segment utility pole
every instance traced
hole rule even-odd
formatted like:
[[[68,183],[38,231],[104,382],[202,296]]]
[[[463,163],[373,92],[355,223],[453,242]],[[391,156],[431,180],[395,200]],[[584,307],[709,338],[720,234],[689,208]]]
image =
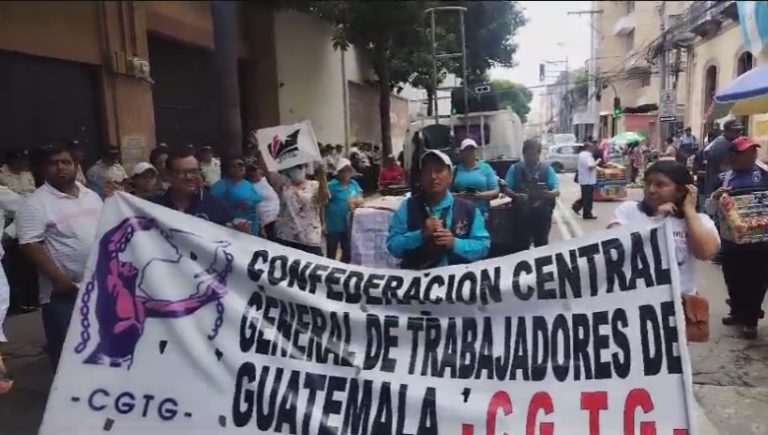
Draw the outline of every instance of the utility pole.
[[[599,45],[602,39],[602,35],[599,27],[595,25],[598,16],[603,13],[603,9],[589,9],[591,10],[572,11],[566,14],[575,16],[588,15],[590,19],[589,25],[591,29],[590,38],[590,57],[589,68],[584,67],[589,75],[588,86],[588,95],[592,96],[588,103],[589,107],[589,111],[593,121],[593,125],[591,135],[594,137],[600,137],[600,112],[598,103],[595,97],[598,86],[602,86],[598,81],[599,72],[597,66],[594,61],[598,58]]]
[[[668,63],[667,42],[665,33],[666,31],[666,1],[662,1],[658,9],[658,13],[660,22],[660,30],[662,38],[661,45],[662,46],[659,63],[660,69],[659,73],[660,77],[660,88],[659,105],[663,100],[667,87],[669,74],[668,67]],[[663,121],[658,117],[659,137],[659,146],[661,146],[669,135],[669,121]],[[661,115],[661,109],[657,112]]]

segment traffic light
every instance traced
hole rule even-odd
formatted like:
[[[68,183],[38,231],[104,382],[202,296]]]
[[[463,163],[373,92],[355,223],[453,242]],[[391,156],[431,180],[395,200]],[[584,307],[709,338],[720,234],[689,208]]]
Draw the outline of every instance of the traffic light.
[[[623,111],[621,106],[621,102],[619,97],[614,97],[613,104],[613,109],[614,117],[618,118],[622,116]]]
[[[545,79],[545,65],[544,63],[540,63],[539,68],[539,78],[540,82],[543,82]]]

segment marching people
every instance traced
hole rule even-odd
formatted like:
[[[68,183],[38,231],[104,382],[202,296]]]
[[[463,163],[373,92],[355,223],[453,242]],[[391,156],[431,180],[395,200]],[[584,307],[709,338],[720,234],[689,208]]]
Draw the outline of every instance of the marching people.
[[[451,190],[456,196],[472,202],[478,207],[483,216],[487,218],[490,208],[490,201],[497,198],[500,192],[498,178],[494,170],[485,162],[477,158],[476,153],[478,146],[474,139],[466,138],[460,143],[460,162],[454,169],[452,186]]]
[[[246,160],[246,177],[253,185],[253,187],[260,196],[261,200],[258,204],[259,215],[263,231],[263,235],[269,240],[275,240],[275,225],[280,209],[280,200],[278,195],[265,176],[263,170],[255,159]]]
[[[158,170],[151,164],[147,162],[139,162],[133,169],[131,180],[131,193],[136,196],[145,200],[149,200],[158,194]]]
[[[222,178],[222,166],[220,160],[214,157],[213,148],[209,145],[204,145],[197,151],[197,159],[199,160],[205,186],[210,187],[217,183]]]
[[[420,170],[421,191],[405,200],[393,216],[390,223],[387,245],[390,254],[402,260],[401,267],[405,269],[422,270],[440,266],[471,263],[486,258],[490,248],[490,237],[480,210],[471,202],[454,196],[450,192],[453,170],[452,162],[447,155],[437,150],[429,150],[421,156],[419,164]]]
[[[169,150],[166,144],[161,144],[150,152],[149,163],[158,171],[157,183],[157,187],[162,193],[168,188],[170,181],[167,170],[166,162],[169,154]]]
[[[119,159],[120,155],[120,151],[118,147],[114,145],[109,145],[106,149],[101,159],[96,162],[86,173],[86,178],[88,181],[88,187],[97,192],[100,196],[105,197],[109,191],[118,189],[128,178],[127,174]]]
[[[582,151],[578,154],[577,161],[577,180],[580,186],[581,192],[580,200],[573,204],[572,209],[577,213],[582,212],[583,219],[588,220],[593,220],[598,218],[593,214],[594,193],[594,189],[597,182],[597,167],[600,161],[594,155],[596,149],[594,143],[586,142]]]
[[[520,245],[515,249],[519,251],[529,249],[532,243],[536,247],[547,245],[552,222],[552,217],[556,203],[556,199],[559,195],[559,180],[554,170],[550,165],[540,162],[541,144],[537,139],[527,139],[523,145],[523,160],[510,167],[505,177],[506,187],[505,194],[511,198],[519,208],[521,220],[520,226],[526,230],[520,231]]]
[[[404,185],[406,180],[404,169],[398,165],[394,157],[391,155],[384,158],[384,166],[379,174],[378,183],[379,190],[395,185]]]
[[[7,153],[6,158],[6,164],[0,168],[0,184],[7,187],[14,192],[20,195],[26,195],[30,194],[36,190],[35,182],[33,174],[29,169],[29,153],[25,150],[12,150]]]
[[[679,139],[679,150],[680,152],[686,160],[693,156],[699,148],[699,144],[698,140],[692,133],[691,127],[686,127],[683,132]]]
[[[732,141],[740,137],[744,128],[740,120],[732,119],[725,122],[721,134],[714,139],[705,149],[706,169],[706,191],[703,193],[708,197],[717,189],[720,182],[720,175],[729,169],[728,168],[731,158]]]
[[[7,341],[3,331],[3,325],[10,302],[10,287],[5,275],[4,269],[0,266],[0,344]],[[0,354],[0,396],[8,392],[12,387],[13,383],[4,364],[2,354]],[[3,252],[2,246],[0,246],[0,259],[2,259],[4,253]]]
[[[54,144],[42,149],[40,155],[45,183],[24,201],[17,214],[17,230],[21,250],[28,257],[39,273],[39,285],[43,324],[48,346],[49,357],[53,365],[57,366],[78,291],[77,284],[83,282],[86,264],[95,240],[102,204],[101,198],[94,192],[76,181],[76,164],[69,150],[62,145]]]
[[[327,171],[332,173],[336,171],[336,166],[338,162],[338,158],[334,154],[334,150],[332,144],[328,144],[321,149],[321,155]]]
[[[251,235],[261,236],[261,229],[258,205],[261,201],[261,197],[250,181],[245,178],[246,173],[245,160],[240,156],[226,158],[222,163],[223,172],[222,178],[211,187],[211,193],[225,203],[235,218],[249,223]]]
[[[328,185],[323,165],[316,165],[316,180],[307,180],[307,165],[298,165],[284,170],[279,173],[270,173],[266,171],[263,158],[259,158],[260,163],[280,199],[280,209],[275,225],[275,241],[286,246],[312,254],[322,256],[323,252],[322,246],[323,232],[321,213],[328,199]]]
[[[715,189],[707,203],[707,211],[712,215],[717,214],[720,218],[720,231],[723,238],[720,260],[729,298],[730,312],[723,320],[724,325],[742,327],[742,336],[747,339],[757,338],[757,324],[763,314],[761,308],[768,286],[768,242],[759,242],[738,244],[733,239],[733,229],[728,224],[724,213],[718,213],[720,202],[724,194],[729,193],[735,195],[742,193],[761,192],[768,191],[768,167],[757,160],[759,144],[751,138],[739,137],[731,142],[731,151],[730,170],[720,175],[715,185]]]
[[[211,194],[203,185],[203,178],[200,163],[189,148],[169,152],[166,162],[166,167],[170,181],[168,189],[162,194],[153,198],[152,201],[165,207],[221,225],[225,225],[249,234],[251,230],[249,222],[235,219],[224,202]]]
[[[713,141],[722,134],[722,130],[720,128],[720,124],[714,121],[711,127],[711,128],[707,134],[707,143],[709,143]]]
[[[87,185],[87,179],[83,171],[86,163],[85,158],[85,152],[83,148],[78,141],[71,141],[68,145],[69,150],[74,160],[77,167],[76,181],[84,185]]]
[[[609,227],[654,221],[669,218],[671,222],[677,249],[675,253],[680,272],[681,294],[696,294],[695,283],[696,259],[708,261],[716,254],[721,243],[713,221],[706,215],[697,211],[698,192],[692,176],[684,165],[678,162],[661,160],[654,163],[645,171],[643,199],[639,202],[635,201],[624,201],[616,210],[612,221]]]
[[[327,246],[326,254],[329,259],[337,259],[337,250],[341,249],[340,262],[349,263],[351,254],[350,247],[350,235],[349,228],[350,212],[363,204],[363,190],[356,181],[351,178],[356,174],[349,159],[342,158],[338,162],[335,179],[331,180],[328,185],[330,197],[325,209],[325,215]]]

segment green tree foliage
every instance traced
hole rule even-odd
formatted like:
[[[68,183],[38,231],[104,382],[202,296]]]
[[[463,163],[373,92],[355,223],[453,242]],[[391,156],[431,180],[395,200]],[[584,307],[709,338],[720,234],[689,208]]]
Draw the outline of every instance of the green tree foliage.
[[[371,60],[378,82],[380,96],[379,104],[382,144],[383,152],[391,153],[390,92],[400,85],[406,82],[425,89],[431,98],[434,94],[430,20],[424,10],[436,6],[462,6],[467,8],[465,19],[468,73],[470,81],[483,78],[488,69],[496,65],[509,67],[514,66],[513,57],[517,48],[513,41],[517,29],[526,23],[518,2],[434,1],[415,0],[411,1],[328,1],[306,2],[290,1],[286,7],[308,11],[329,22],[334,27],[334,47],[345,50],[351,45],[365,52]],[[461,30],[458,14],[449,12],[439,12],[436,21],[436,38],[439,52],[460,53]],[[462,73],[460,59],[444,59],[438,65],[438,84],[442,81],[449,72],[461,77]]]
[[[530,112],[530,106],[533,96],[530,90],[521,84],[505,80],[493,80],[492,83],[497,94],[500,108],[509,106],[520,118],[521,122],[526,122],[528,113]]]
[[[332,24],[335,30],[334,39],[335,47],[345,50],[351,45],[365,52],[372,61],[374,71],[377,75],[380,96],[379,101],[382,147],[385,154],[391,153],[390,93],[395,86],[409,81],[415,73],[412,63],[419,60],[423,55],[424,35],[424,16],[423,12],[427,5],[426,1],[324,1],[309,3],[309,10]]]

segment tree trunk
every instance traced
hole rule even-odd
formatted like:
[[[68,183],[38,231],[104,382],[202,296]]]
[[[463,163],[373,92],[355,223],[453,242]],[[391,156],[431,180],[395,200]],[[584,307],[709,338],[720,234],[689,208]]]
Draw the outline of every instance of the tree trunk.
[[[430,85],[426,87],[427,101],[428,102],[427,115],[430,117],[434,115],[434,94],[435,94],[433,89]]]
[[[379,108],[381,132],[381,142],[383,155],[387,156],[392,153],[391,129],[391,123],[390,112],[391,108],[390,93],[390,75],[389,66],[386,57],[386,51],[382,44],[377,44],[375,51],[375,58],[376,70],[379,81]]]
[[[240,106],[240,96],[238,74],[237,51],[238,44],[237,25],[237,2],[223,1],[212,1],[211,8],[214,27],[214,40],[215,48],[214,57],[218,94],[218,106],[220,133],[218,148],[222,154],[240,154],[242,144],[242,128]]]

